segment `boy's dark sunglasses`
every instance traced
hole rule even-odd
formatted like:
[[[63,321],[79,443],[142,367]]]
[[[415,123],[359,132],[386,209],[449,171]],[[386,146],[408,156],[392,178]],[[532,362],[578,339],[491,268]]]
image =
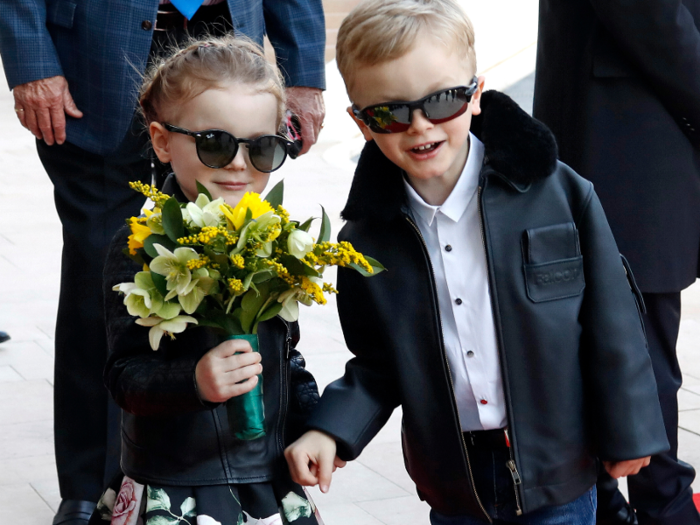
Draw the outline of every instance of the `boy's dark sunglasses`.
[[[192,131],[165,123],[161,124],[169,131],[195,137],[196,148],[199,159],[205,165],[211,168],[219,169],[229,165],[238,152],[239,144],[243,144],[248,148],[250,161],[254,168],[262,172],[268,173],[279,169],[286,159],[291,142],[280,136],[274,135],[266,135],[253,139],[240,139],[225,131],[216,129],[212,129],[200,131]]]
[[[415,110],[420,109],[431,123],[438,124],[454,119],[465,113],[472,97],[478,88],[478,80],[476,75],[469,86],[462,86],[445,89],[432,93],[419,100],[387,102],[366,107],[361,110],[353,104],[352,110],[355,116],[367,125],[373,132],[383,134],[404,132],[410,128]]]

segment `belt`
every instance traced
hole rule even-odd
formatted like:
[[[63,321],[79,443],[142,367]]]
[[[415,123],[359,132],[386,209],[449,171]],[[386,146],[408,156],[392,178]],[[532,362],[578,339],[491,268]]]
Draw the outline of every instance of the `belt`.
[[[509,440],[507,434],[507,429],[493,429],[495,430],[475,431],[471,431],[463,432],[464,438],[467,445],[476,448],[496,450],[509,448],[510,446]]]
[[[154,31],[165,32],[175,30],[188,30],[188,21],[186,17],[171,4],[162,4],[158,8]],[[213,22],[218,16],[228,12],[227,3],[223,3],[205,6],[201,6],[197,11],[190,23],[194,23],[197,21],[209,21]]]
[[[187,20],[185,16],[175,9],[170,9],[164,8],[166,4],[158,9],[154,31],[170,31],[176,29],[180,29],[187,30]]]

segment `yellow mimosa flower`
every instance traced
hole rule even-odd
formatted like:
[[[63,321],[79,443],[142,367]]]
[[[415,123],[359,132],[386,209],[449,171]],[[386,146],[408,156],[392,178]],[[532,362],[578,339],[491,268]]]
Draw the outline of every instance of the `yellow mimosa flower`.
[[[151,235],[151,231],[148,226],[140,223],[140,219],[136,217],[131,217],[129,225],[132,233],[128,238],[128,246],[130,254],[135,255],[137,249],[143,247],[143,242],[147,237]]]
[[[247,209],[251,210],[253,219],[273,210],[269,203],[261,198],[259,194],[251,192],[247,192],[232,210],[230,206],[222,205],[221,210],[236,230],[240,229],[245,220]]]

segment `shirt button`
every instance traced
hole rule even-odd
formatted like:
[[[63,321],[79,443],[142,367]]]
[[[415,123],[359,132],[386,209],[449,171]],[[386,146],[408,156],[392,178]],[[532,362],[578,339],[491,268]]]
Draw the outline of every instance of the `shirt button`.
[[[470,351],[467,351],[467,356],[471,358],[472,356],[473,358],[475,354],[472,350],[468,350]]]
[[[152,22],[149,20],[144,20],[141,25],[142,29],[147,31],[151,29],[152,27]]]
[[[483,406],[484,405],[488,404],[488,401],[484,399],[481,399],[480,402]]]
[[[451,245],[447,245],[446,244],[445,249],[447,252],[451,252],[452,251],[452,247]]]
[[[457,305],[461,305],[463,301],[462,300],[461,298],[457,298],[455,301],[455,302]]]

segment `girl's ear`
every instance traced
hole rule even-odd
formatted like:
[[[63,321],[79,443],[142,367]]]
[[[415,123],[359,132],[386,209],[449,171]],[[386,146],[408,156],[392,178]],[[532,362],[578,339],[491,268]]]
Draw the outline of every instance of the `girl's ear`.
[[[347,111],[350,116],[357,125],[362,133],[366,141],[374,140],[367,125],[355,116],[352,110],[352,107],[348,107],[346,111]]]
[[[168,131],[158,122],[151,122],[149,126],[149,132],[153,149],[161,163],[166,164],[171,161],[171,155]]]

